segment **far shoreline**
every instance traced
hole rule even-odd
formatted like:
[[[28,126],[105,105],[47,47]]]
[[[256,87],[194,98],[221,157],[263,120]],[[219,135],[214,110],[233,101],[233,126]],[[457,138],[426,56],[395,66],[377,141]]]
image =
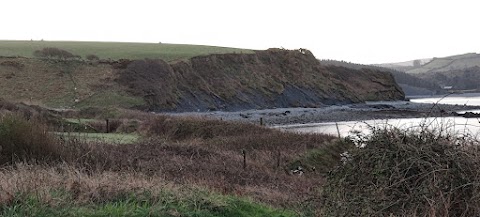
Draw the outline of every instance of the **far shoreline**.
[[[417,103],[406,101],[393,101],[389,102],[372,102],[352,104],[326,106],[315,108],[305,108],[301,107],[293,108],[277,108],[256,110],[256,109],[241,111],[230,112],[222,111],[200,112],[160,113],[173,116],[189,116],[230,121],[237,121],[246,122],[271,126],[299,124],[325,123],[330,122],[357,121],[384,119],[409,118],[441,117],[458,116],[457,112],[469,110],[479,110],[480,106],[455,105],[441,104]]]

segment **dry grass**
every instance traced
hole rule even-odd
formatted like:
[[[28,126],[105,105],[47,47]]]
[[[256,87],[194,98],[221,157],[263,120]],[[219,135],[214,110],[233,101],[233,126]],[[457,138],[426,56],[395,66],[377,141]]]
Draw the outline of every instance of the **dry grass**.
[[[202,186],[223,194],[249,197],[275,206],[297,208],[303,203],[314,196],[316,188],[322,184],[322,175],[314,172],[308,173],[302,176],[290,175],[288,165],[309,149],[320,147],[332,140],[332,137],[319,135],[303,135],[283,132],[250,124],[191,118],[173,118],[160,116],[155,119],[144,121],[141,131],[151,139],[128,145],[104,144],[92,142],[82,142],[74,140],[60,141],[50,138],[50,134],[43,133],[36,137],[31,134],[10,134],[17,139],[34,139],[35,143],[25,143],[27,148],[42,147],[42,152],[33,152],[22,157],[20,162],[30,162],[19,167],[18,161],[6,161],[6,173],[20,173],[27,168],[22,192],[31,193],[29,189],[46,188],[34,183],[43,183],[53,189],[57,185],[70,190],[74,176],[81,176],[83,180],[97,180],[101,177],[111,176],[106,192],[100,187],[91,186],[90,181],[79,183],[82,192],[79,197],[78,201],[98,200],[112,198],[107,195],[121,195],[130,188],[134,193],[138,189],[149,189],[151,185],[135,178],[160,179],[166,182],[176,184]],[[31,132],[45,132],[33,122],[18,117],[18,121],[27,123],[14,125],[20,130],[37,129]],[[131,180],[135,184],[131,185],[127,183],[119,184],[118,180]],[[53,166],[59,162],[63,162],[65,169]],[[246,169],[244,166],[243,151],[246,153]],[[110,191],[108,186],[121,186]],[[54,179],[61,176],[60,181],[39,179]],[[41,167],[37,164],[47,165],[40,169],[28,169]],[[12,192],[4,190],[7,198]],[[9,154],[3,159],[11,159]]]
[[[334,138],[321,135],[304,135],[283,132],[251,124],[194,118],[174,118],[161,116],[146,123],[147,129],[142,129],[151,137],[158,136],[167,140],[161,142],[154,140],[131,148],[142,158],[136,161],[140,168],[148,171],[162,168],[161,172],[167,179],[182,183],[201,183],[223,192],[250,196],[262,201],[279,206],[296,206],[314,196],[315,188],[321,185],[323,179],[320,173],[312,172],[303,176],[289,175],[290,163],[298,159],[300,155],[311,149],[321,147]],[[242,151],[246,152],[247,168],[243,169],[243,158]],[[140,153],[143,149],[147,153]]]
[[[83,204],[90,203],[99,203],[113,200],[133,194],[141,194],[147,192],[157,195],[165,189],[174,189],[165,180],[158,176],[147,176],[141,173],[130,172],[120,173],[107,171],[90,174],[85,173],[72,166],[66,164],[62,164],[55,166],[46,166],[20,163],[11,166],[5,167],[0,171],[0,205],[7,205],[22,197],[34,196],[43,202],[53,206],[66,201],[58,201],[59,198],[52,198],[52,192],[60,192],[67,193],[70,198],[62,198],[71,200],[75,203]]]
[[[102,64],[96,65],[91,65],[81,61],[73,60],[46,60],[22,58],[8,58],[0,57],[0,91],[4,97],[8,100],[20,102],[36,103],[52,107],[59,108],[84,107],[93,105],[102,106],[132,107],[132,106],[144,104],[143,100],[139,97],[135,97],[128,95],[120,85],[113,81],[116,77],[115,70],[109,65]],[[11,67],[12,64],[19,65],[23,67]],[[8,65],[3,64],[7,61]]]
[[[64,164],[53,166],[45,166],[25,164],[17,164],[0,170],[0,215],[5,216],[141,216],[236,216],[276,216],[280,217],[298,216],[293,212],[282,209],[274,209],[267,205],[258,203],[241,197],[225,196],[196,185],[179,186],[165,180],[162,176],[148,175],[135,172],[113,172],[105,171],[91,174],[87,174],[74,167]]]

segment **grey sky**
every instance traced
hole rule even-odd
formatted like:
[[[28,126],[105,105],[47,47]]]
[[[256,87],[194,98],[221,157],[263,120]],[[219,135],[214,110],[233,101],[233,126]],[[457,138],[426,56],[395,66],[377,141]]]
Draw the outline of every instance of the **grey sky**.
[[[305,48],[312,50],[317,58],[342,60],[360,63],[372,63],[397,62],[420,58],[437,57],[480,51],[480,30],[478,26],[480,4],[473,0],[438,1],[422,0],[316,0],[291,1],[249,0],[240,1],[194,0],[158,1],[148,0],[127,1],[93,0],[72,1],[60,0],[16,0],[2,2],[0,39],[35,40],[43,39],[50,40],[113,41],[197,44],[259,49],[265,49],[271,47],[282,47],[290,49]]]

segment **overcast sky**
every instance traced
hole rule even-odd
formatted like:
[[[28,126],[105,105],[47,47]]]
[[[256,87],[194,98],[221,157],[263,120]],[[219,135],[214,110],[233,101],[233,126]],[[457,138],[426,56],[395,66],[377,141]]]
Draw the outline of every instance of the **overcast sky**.
[[[312,51],[319,59],[334,59],[367,64],[374,63],[397,62],[421,58],[439,57],[472,52],[480,52],[480,3],[475,0],[436,1],[424,0],[294,0],[244,0],[240,1],[214,0],[137,0],[133,1],[123,0],[112,1],[108,0],[6,0],[1,3],[2,9],[0,15],[1,24],[0,39],[31,40],[57,40],[110,41],[197,44],[256,49],[264,49],[272,47],[281,47],[291,49],[306,48]]]

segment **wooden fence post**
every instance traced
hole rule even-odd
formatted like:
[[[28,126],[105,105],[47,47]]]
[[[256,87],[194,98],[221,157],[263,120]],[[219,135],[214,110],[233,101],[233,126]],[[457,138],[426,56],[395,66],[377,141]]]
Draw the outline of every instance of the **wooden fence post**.
[[[243,160],[243,168],[245,171],[247,166],[246,159],[246,151],[244,150],[242,150]]]
[[[109,133],[109,120],[107,119],[105,119],[106,123],[106,133]]]
[[[340,130],[339,129],[338,122],[335,123],[336,127],[338,136],[338,138],[341,138]]]
[[[281,167],[280,166],[281,158],[281,154],[279,149],[277,152],[277,168]]]

